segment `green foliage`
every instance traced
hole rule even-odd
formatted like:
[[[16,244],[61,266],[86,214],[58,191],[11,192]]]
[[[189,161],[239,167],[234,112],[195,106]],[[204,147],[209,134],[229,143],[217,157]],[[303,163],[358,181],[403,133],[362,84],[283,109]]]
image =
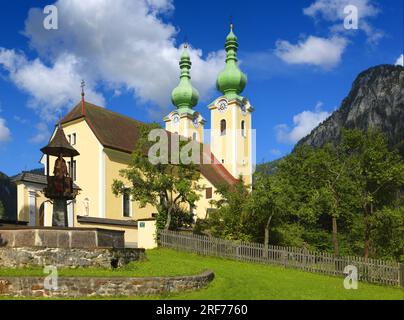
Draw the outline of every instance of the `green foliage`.
[[[255,174],[253,187],[246,186],[241,182],[233,188],[225,187],[218,189],[222,199],[214,203],[217,208],[215,213],[211,214],[205,227],[213,235],[229,239],[239,239],[248,241],[265,242],[265,230],[267,225],[270,232],[269,243],[275,245],[305,247],[316,250],[321,250],[346,255],[362,255],[379,258],[403,260],[404,238],[403,226],[404,212],[402,191],[404,184],[404,167],[403,160],[397,151],[389,151],[384,135],[376,130],[370,129],[367,133],[356,130],[345,130],[339,143],[335,146],[328,144],[321,148],[315,148],[305,145],[296,148],[293,153],[277,162],[277,169],[269,174],[259,172]]]
[[[404,293],[402,289],[360,282],[358,290],[345,290],[342,277],[334,277],[300,271],[279,266],[250,263],[228,260],[215,257],[208,257],[162,248],[146,251],[147,260],[139,262],[133,262],[122,268],[112,270],[95,268],[57,269],[60,277],[66,276],[75,277],[85,276],[96,277],[139,277],[196,275],[207,269],[213,270],[215,274],[214,280],[207,288],[162,296],[132,297],[119,297],[116,299],[150,299],[231,300],[241,300],[258,299],[267,300],[285,299],[344,300],[364,299],[369,300],[404,300]],[[43,277],[43,268],[27,269],[7,269],[1,268],[0,276],[36,276]],[[86,297],[83,299],[100,299],[100,297]],[[104,299],[110,300],[111,296]],[[5,300],[11,297],[4,297]]]
[[[7,217],[4,206],[1,200],[0,203],[0,219],[5,219]]]
[[[391,207],[385,207],[375,212],[375,213],[371,218],[372,231],[371,232],[371,255],[390,260],[396,260],[404,263],[404,206],[395,208]]]
[[[221,196],[219,200],[211,202],[218,208],[209,215],[209,231],[214,236],[221,237],[227,239],[250,241],[253,239],[253,234],[254,230],[251,226],[251,219],[246,213],[245,207],[246,199],[250,197],[250,194],[247,187],[241,179],[240,179],[238,183],[233,186],[225,185],[219,186],[216,192]]]
[[[168,162],[160,161],[157,163],[152,163],[147,155],[150,149],[157,142],[149,141],[149,133],[154,129],[160,129],[159,125],[156,124],[152,125],[142,125],[139,129],[139,139],[133,154],[128,168],[121,170],[120,175],[131,184],[129,190],[133,200],[139,201],[141,208],[150,205],[157,208],[157,226],[159,229],[166,228],[174,229],[184,224],[189,224],[190,216],[189,212],[192,207],[199,198],[198,190],[200,189],[198,182],[200,177],[200,173],[196,165],[192,163],[188,164],[183,163],[179,157],[179,164],[171,164],[171,160],[175,156],[179,154],[179,150],[173,150],[170,155],[171,157]],[[115,180],[112,187],[114,194],[117,195],[127,192],[127,186],[125,182],[120,180]],[[161,156],[168,155],[163,148],[157,151],[156,156]],[[189,141],[179,143],[180,149]]]

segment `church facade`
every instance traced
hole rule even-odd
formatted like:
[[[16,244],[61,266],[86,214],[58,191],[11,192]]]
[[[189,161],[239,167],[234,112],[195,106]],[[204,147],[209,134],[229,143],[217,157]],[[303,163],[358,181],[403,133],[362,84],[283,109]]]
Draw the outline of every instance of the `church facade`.
[[[59,122],[69,142],[80,154],[71,164],[71,159],[65,159],[78,194],[75,200],[68,202],[68,227],[101,228],[125,231],[125,242],[128,247],[133,246],[148,248],[154,247],[155,215],[156,209],[151,206],[142,207],[127,195],[115,196],[112,191],[112,184],[115,179],[123,180],[118,171],[126,168],[139,136],[139,121],[87,102],[83,99]],[[226,39],[226,67],[217,77],[217,89],[222,94],[207,106],[211,113],[211,121],[210,130],[205,129],[206,121],[197,109],[199,92],[192,86],[190,72],[192,64],[186,45],[180,59],[180,82],[172,93],[172,102],[175,108],[171,113],[164,118],[166,131],[201,143],[206,157],[213,161],[199,165],[201,176],[199,183],[202,187],[200,198],[193,210],[195,218],[205,219],[211,207],[211,201],[219,196],[214,193],[220,184],[234,184],[241,176],[247,184],[251,184],[254,163],[253,154],[252,106],[247,98],[241,96],[247,82],[247,78],[237,65],[238,42],[232,27]],[[17,186],[17,213],[19,221],[25,221],[32,226],[52,226],[52,203],[44,197],[43,189],[46,185],[46,175],[24,172],[13,178]],[[46,169],[46,160],[44,156],[40,161]],[[210,138],[209,146],[204,142]],[[52,161],[49,167],[54,168]]]

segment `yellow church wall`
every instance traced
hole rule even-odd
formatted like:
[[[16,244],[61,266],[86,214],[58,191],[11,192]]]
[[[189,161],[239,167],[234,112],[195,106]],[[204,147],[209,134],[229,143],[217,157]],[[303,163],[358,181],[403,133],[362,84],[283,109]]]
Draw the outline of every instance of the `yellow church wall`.
[[[201,176],[200,181],[199,179],[198,183],[202,188],[202,190],[198,192],[200,194],[200,198],[196,203],[196,214],[197,218],[201,219],[205,219],[206,217],[207,211],[209,208],[213,208],[213,207],[210,203],[210,201],[215,200],[219,200],[220,196],[215,193],[216,189],[204,176]],[[207,200],[206,195],[206,188],[212,188],[212,198]]]
[[[125,241],[125,245],[126,247],[130,247],[134,245],[134,244],[138,242],[138,231],[137,227],[131,226],[116,226],[103,224],[91,223],[82,223],[82,222],[77,225],[77,227],[90,228],[96,228],[112,230],[125,231],[124,236]]]
[[[142,220],[138,221],[138,230],[137,228],[138,235],[137,239],[137,244],[139,248],[152,249],[157,247],[156,234],[156,221],[154,220],[145,220],[141,221]]]
[[[23,221],[30,222],[30,215],[31,205],[33,205],[33,209],[35,212],[35,226],[40,226],[39,216],[40,208],[43,203],[45,207],[44,210],[44,225],[46,225],[46,207],[48,199],[47,199],[42,191],[43,187],[29,183],[21,182],[17,182],[17,216],[19,221]],[[32,196],[32,203],[30,198]]]
[[[28,192],[24,183],[17,183],[17,216],[19,221],[29,221],[29,215],[28,196]]]
[[[246,184],[252,184],[252,178],[251,165],[252,160],[250,156],[252,154],[251,145],[251,141],[253,133],[252,128],[251,118],[251,114],[249,111],[244,117],[241,112],[237,112],[237,128],[239,128],[236,133],[237,149],[237,172],[242,175],[244,180]],[[243,136],[241,128],[241,122],[245,120],[245,136]]]
[[[228,102],[227,110],[220,113],[215,105],[211,106],[211,137],[212,151],[220,163],[223,159],[225,168],[236,178],[241,174],[244,180],[248,184],[252,182],[251,167],[251,161],[250,156],[252,151],[251,148],[251,125],[251,114],[248,110],[247,113],[244,117],[243,115],[238,101],[235,100]],[[222,136],[220,130],[220,124],[222,120],[226,120],[226,134]],[[242,119],[245,121],[246,137],[242,137],[241,124]],[[245,160],[243,165],[243,159]]]
[[[105,149],[106,159],[105,165],[106,171],[106,180],[105,178],[106,186],[106,218],[126,220],[134,220],[151,218],[152,214],[156,212],[155,208],[149,205],[144,208],[140,208],[139,202],[135,201],[132,201],[131,206],[131,217],[123,217],[123,195],[115,196],[112,191],[112,186],[114,179],[121,180],[130,188],[130,183],[118,174],[121,169],[126,169],[130,160],[130,154],[109,149]]]

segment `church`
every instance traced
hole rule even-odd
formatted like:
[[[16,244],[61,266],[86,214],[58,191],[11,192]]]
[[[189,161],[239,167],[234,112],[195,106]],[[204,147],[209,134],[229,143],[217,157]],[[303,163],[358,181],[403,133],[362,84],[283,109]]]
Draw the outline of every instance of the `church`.
[[[123,180],[118,171],[126,168],[138,139],[141,122],[86,101],[83,92],[81,101],[64,116],[58,125],[62,128],[68,142],[80,155],[74,159],[65,159],[71,177],[78,192],[77,197],[68,203],[68,227],[98,228],[125,231],[125,246],[151,248],[155,246],[155,208],[150,206],[142,207],[127,195],[115,196],[112,191],[112,184],[115,179]],[[218,75],[216,85],[220,95],[207,106],[211,114],[210,131],[206,127],[206,121],[197,109],[199,94],[191,82],[191,61],[186,44],[180,59],[180,80],[178,85],[172,92],[172,103],[175,108],[163,119],[166,131],[200,142],[209,153],[208,157],[215,160],[199,166],[201,174],[199,185],[203,186],[197,205],[191,210],[196,218],[204,219],[208,215],[212,199],[217,199],[216,188],[221,184],[235,184],[240,177],[248,184],[252,183],[252,175],[254,167],[252,117],[253,108],[248,99],[241,95],[247,83],[247,77],[240,69],[237,63],[238,40],[231,25],[225,44],[226,56],[226,66]],[[46,174],[47,167],[44,155],[40,160],[45,169],[45,174],[23,172],[13,178],[17,186],[17,212],[18,220],[27,222],[29,226],[52,227],[52,204],[45,196],[43,190],[47,183]],[[57,125],[50,139],[57,133]],[[205,142],[210,138],[209,145]]]

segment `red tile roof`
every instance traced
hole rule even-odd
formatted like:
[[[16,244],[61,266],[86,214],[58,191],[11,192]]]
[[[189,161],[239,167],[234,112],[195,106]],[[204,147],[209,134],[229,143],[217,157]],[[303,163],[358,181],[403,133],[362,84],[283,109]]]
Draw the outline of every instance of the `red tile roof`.
[[[97,138],[104,147],[128,153],[132,153],[139,137],[139,128],[144,123],[120,114],[84,101],[84,106],[80,101],[61,121],[62,125],[78,119],[84,118],[87,123]],[[225,183],[226,184],[234,185],[237,181],[227,170],[214,156],[206,145],[203,149],[202,156],[206,159],[212,159],[211,163],[200,165],[200,170],[202,175],[215,186]]]

